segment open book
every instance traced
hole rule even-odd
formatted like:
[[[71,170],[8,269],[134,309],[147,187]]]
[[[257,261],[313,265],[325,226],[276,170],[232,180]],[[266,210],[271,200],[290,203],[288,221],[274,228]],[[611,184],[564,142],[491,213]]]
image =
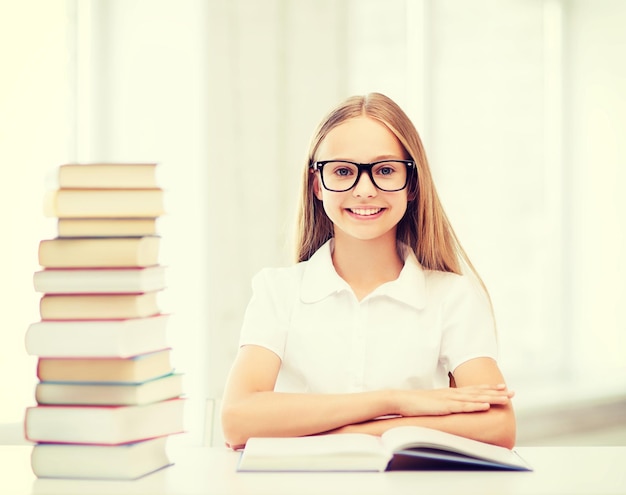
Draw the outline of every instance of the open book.
[[[366,434],[343,434],[288,438],[250,438],[243,452],[237,470],[242,471],[371,471],[429,469],[493,469],[527,471],[532,470],[515,451],[428,428],[413,426],[404,426],[390,429],[380,437]]]

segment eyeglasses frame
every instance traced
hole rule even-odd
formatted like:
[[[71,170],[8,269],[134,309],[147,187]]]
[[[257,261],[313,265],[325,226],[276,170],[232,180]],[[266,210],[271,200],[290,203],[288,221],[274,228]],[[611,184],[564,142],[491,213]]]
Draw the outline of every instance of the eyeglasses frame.
[[[322,184],[325,189],[332,192],[346,192],[354,188],[358,183],[363,172],[366,171],[373,185],[378,189],[384,192],[397,192],[406,188],[412,175],[412,171],[417,171],[414,160],[388,159],[367,163],[360,163],[347,160],[330,160],[316,161],[310,164],[309,168],[310,168],[312,172],[319,171]],[[328,188],[325,183],[322,171],[323,167],[328,163],[334,163],[336,162],[350,164],[356,166],[358,170],[357,176],[352,186],[346,189],[337,190]],[[388,163],[386,162],[404,163],[407,168],[407,174],[405,183],[401,188],[395,189],[384,189],[379,186],[374,179],[372,171],[373,167],[381,163]]]

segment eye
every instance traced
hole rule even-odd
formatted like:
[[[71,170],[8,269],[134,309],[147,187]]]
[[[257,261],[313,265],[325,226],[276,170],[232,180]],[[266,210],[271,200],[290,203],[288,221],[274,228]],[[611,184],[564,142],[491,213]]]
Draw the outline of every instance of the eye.
[[[344,178],[352,176],[355,172],[351,166],[341,163],[330,163],[328,165],[332,165],[332,174],[340,178]]]
[[[374,169],[374,173],[379,176],[387,177],[397,172],[397,168],[398,164],[391,162],[385,162],[377,165]]]

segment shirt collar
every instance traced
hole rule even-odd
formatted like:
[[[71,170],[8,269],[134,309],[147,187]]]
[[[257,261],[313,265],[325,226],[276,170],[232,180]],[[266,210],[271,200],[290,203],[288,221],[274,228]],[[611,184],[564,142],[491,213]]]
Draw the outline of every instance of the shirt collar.
[[[331,239],[320,247],[306,263],[301,286],[301,300],[305,303],[312,303],[317,302],[335,293],[343,291],[351,291],[350,285],[338,275],[332,263],[332,252],[335,242]],[[402,244],[401,249],[405,258],[405,264],[399,276],[396,280],[385,283],[368,295],[364,300],[377,297],[388,297],[421,310],[425,306],[426,298],[426,291],[424,271],[414,254],[413,250]]]
[[[332,252],[334,248],[334,240],[331,238],[312,255],[306,263],[301,286],[301,300],[305,303],[312,303],[317,302],[337,292],[344,290],[351,290],[350,286],[339,276],[334,268],[332,261]]]

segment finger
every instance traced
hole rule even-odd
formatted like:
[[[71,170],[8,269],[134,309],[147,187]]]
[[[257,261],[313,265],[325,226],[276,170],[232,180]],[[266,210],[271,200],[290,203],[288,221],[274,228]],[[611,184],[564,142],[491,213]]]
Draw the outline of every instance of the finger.
[[[498,393],[492,393],[488,391],[482,391],[478,393],[467,393],[459,394],[451,398],[460,402],[477,403],[481,403],[498,404],[500,405],[509,403],[510,398],[508,394]]]
[[[483,386],[467,387],[462,388],[458,389],[454,389],[457,391],[480,395],[482,394],[498,396],[505,396],[511,399],[514,395],[514,391],[506,389],[506,387],[502,388],[499,387],[495,388],[492,386]]]
[[[467,388],[472,388],[484,390],[490,390],[503,391],[507,390],[507,388],[506,384],[482,384],[480,385],[471,386],[465,387],[460,387],[460,389]]]
[[[467,402],[459,402],[455,404],[450,409],[450,413],[462,413],[481,412],[489,410],[492,405],[488,402],[473,402],[469,401]]]

